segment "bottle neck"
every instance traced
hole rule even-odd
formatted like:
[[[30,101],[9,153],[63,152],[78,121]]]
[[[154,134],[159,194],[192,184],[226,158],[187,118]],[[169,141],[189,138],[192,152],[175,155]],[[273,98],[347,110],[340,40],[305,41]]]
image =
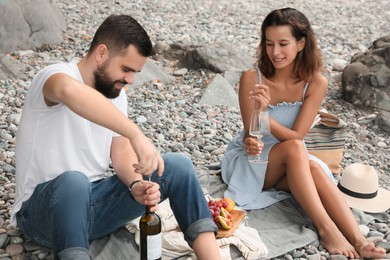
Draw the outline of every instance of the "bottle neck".
[[[151,213],[151,210],[152,206],[150,205],[146,205],[145,208],[146,213]]]

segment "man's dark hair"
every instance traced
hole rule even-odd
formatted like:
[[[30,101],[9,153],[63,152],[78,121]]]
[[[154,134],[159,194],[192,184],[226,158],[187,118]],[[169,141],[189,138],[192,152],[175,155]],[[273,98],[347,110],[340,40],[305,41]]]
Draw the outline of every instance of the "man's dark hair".
[[[154,53],[151,41],[147,33],[144,29],[135,19],[128,15],[111,15],[107,17],[99,27],[96,32],[90,47],[88,53],[90,53],[94,51],[98,45],[102,44],[106,45],[111,55],[117,55],[122,53],[129,45],[133,45],[138,51],[142,56],[147,57],[152,56]]]

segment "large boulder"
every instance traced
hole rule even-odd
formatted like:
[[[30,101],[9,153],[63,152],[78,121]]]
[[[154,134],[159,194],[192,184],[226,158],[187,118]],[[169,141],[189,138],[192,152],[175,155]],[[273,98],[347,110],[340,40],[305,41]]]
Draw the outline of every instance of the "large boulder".
[[[46,44],[55,44],[60,43],[63,39],[63,31],[66,27],[66,23],[62,14],[58,8],[47,0],[0,0],[0,53],[13,52],[11,51],[39,48]]]
[[[372,46],[366,52],[356,54],[351,58],[351,63],[344,68],[342,75],[342,80],[343,96],[348,102],[352,103],[358,107],[377,110],[380,113],[377,121],[380,128],[388,132],[390,128],[389,112],[390,114],[390,36],[386,36],[380,38],[373,42]]]
[[[198,69],[203,68],[207,69],[216,73],[222,73],[226,71],[242,71],[253,67],[252,57],[241,51],[230,44],[226,43],[215,43],[215,44],[200,46],[191,49],[187,51],[185,56],[179,61],[179,64],[190,69]]]

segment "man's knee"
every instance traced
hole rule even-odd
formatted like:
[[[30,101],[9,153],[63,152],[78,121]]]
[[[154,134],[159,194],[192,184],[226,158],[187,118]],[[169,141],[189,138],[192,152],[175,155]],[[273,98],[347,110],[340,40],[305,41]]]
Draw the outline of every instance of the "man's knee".
[[[191,172],[191,174],[194,170],[192,160],[187,155],[180,153],[168,153],[164,155],[163,156],[164,162],[166,170],[173,168],[178,171],[181,172]]]
[[[87,176],[81,172],[77,171],[67,171],[58,176],[58,183],[62,185],[69,185],[74,186],[72,185],[85,186],[90,186],[90,182]]]
[[[75,196],[79,198],[85,197],[89,197],[91,186],[90,182],[87,176],[81,172],[75,171],[66,171],[56,178],[55,185],[55,190],[57,191],[57,195],[64,196]]]

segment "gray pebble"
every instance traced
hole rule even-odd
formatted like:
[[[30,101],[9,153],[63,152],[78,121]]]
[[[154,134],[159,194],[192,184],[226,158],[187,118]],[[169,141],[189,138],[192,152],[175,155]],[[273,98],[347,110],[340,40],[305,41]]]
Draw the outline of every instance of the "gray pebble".
[[[259,39],[258,32],[261,20],[268,11],[277,7],[290,5],[304,12],[312,22],[324,59],[325,75],[329,80],[328,93],[324,102],[332,113],[347,121],[349,134],[346,142],[342,166],[357,162],[370,163],[380,172],[379,179],[380,185],[390,190],[390,179],[388,175],[390,168],[388,151],[390,136],[374,126],[377,114],[358,109],[341,97],[342,90],[340,86],[342,69],[347,65],[355,53],[367,50],[373,40],[383,36],[390,21],[390,15],[377,16],[385,10],[389,10],[388,1],[370,1],[358,0],[349,5],[336,0],[324,1],[269,1],[244,1],[238,5],[235,0],[216,1],[207,1],[205,8],[196,1],[180,1],[166,0],[162,6],[150,0],[119,1],[114,5],[91,5],[89,1],[67,0],[57,0],[56,4],[68,22],[68,27],[65,33],[71,36],[73,41],[66,41],[48,51],[16,50],[19,62],[28,68],[25,74],[28,79],[0,80],[0,172],[1,200],[0,215],[4,221],[0,227],[9,225],[9,217],[14,197],[14,186],[5,184],[14,182],[15,174],[14,162],[15,136],[19,123],[25,95],[34,74],[45,65],[60,61],[77,60],[85,51],[85,39],[79,37],[92,34],[103,17],[115,12],[120,13],[126,10],[143,10],[135,14],[147,29],[158,54],[167,51],[172,43],[191,47],[203,45],[211,45],[216,42],[225,41],[254,57]],[[136,88],[130,87],[128,94],[129,104],[129,115],[162,151],[173,151],[182,152],[189,155],[196,166],[204,166],[212,170],[220,170],[220,163],[229,141],[233,139],[242,128],[241,118],[239,108],[201,105],[198,102],[207,84],[215,74],[205,69],[189,69],[176,66],[177,60],[166,60],[159,55],[158,64],[169,76],[171,82],[150,82]],[[297,249],[282,257],[288,260],[306,258],[310,259],[345,258],[338,256],[330,256],[320,244],[313,244],[314,248]],[[369,239],[379,243],[390,243],[389,233],[387,224],[375,225],[369,234]],[[20,232],[7,230],[8,234],[0,232],[0,243],[4,240],[0,254],[0,259],[11,259],[4,249],[10,236],[21,237]],[[44,250],[34,255],[34,260],[49,257],[49,253]],[[23,250],[36,250],[25,241]],[[218,50],[220,55],[226,54],[226,50]]]

